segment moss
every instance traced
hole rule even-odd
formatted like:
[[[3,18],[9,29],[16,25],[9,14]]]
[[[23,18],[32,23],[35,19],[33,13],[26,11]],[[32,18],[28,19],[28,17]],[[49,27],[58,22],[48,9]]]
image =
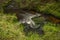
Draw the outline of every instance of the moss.
[[[53,23],[48,22],[48,23],[44,25],[43,29],[45,33],[45,35],[40,35],[36,33],[31,33],[31,35],[28,36],[25,36],[25,34],[24,34],[23,29],[24,29],[23,25],[20,25],[20,23],[17,20],[16,16],[15,15],[14,13],[12,16],[11,14],[5,14],[3,13],[3,9],[2,9],[2,12],[0,12],[0,40],[60,40],[60,25],[56,27],[56,26],[52,25]],[[38,10],[45,13],[50,13],[53,14],[57,16],[60,17],[60,3],[57,2],[52,2],[50,3],[49,1],[48,3],[43,3],[43,5],[39,4],[37,6],[34,5],[36,10]],[[30,5],[30,2],[28,2],[28,0],[27,0],[28,3],[26,3],[28,6],[27,7],[25,6],[25,8],[30,8],[31,5]],[[2,3],[0,6],[2,8],[2,6],[4,6],[6,4]],[[5,3],[7,3],[9,1],[7,0]],[[16,0],[18,3],[20,0]],[[36,3],[36,0],[35,0]],[[37,2],[38,2],[39,0]],[[40,2],[39,2],[40,3]],[[32,3],[31,3],[32,4]],[[23,5],[22,5],[23,6]],[[32,8],[33,8],[33,7]]]

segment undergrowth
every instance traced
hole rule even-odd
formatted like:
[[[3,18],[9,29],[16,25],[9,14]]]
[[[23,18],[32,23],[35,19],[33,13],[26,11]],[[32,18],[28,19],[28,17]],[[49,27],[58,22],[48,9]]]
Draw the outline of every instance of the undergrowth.
[[[12,14],[6,14],[0,13],[0,40],[60,40],[59,36],[60,38],[60,27],[59,26],[57,27],[54,25],[50,25],[53,24],[49,22],[49,23],[44,25],[43,29],[44,31],[44,35],[41,35],[33,32],[29,32],[29,35],[27,36],[26,37],[24,31],[23,33],[24,27],[24,26],[20,24],[19,23],[17,20],[16,16],[14,15],[16,14],[10,15]],[[28,30],[27,29],[27,31],[28,31]]]

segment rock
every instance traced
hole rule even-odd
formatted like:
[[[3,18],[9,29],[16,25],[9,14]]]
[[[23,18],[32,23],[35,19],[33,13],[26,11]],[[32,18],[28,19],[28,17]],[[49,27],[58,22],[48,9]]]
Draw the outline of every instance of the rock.
[[[14,13],[14,12],[19,10],[20,5],[18,4],[19,3],[13,0],[12,0],[10,1],[4,6],[3,7],[4,13]]]

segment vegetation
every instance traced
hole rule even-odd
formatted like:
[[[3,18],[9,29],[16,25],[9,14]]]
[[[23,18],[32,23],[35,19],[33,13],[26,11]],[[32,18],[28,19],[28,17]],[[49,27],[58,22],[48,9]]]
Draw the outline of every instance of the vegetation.
[[[2,7],[9,1],[11,0],[2,0],[5,2],[1,2],[0,0],[0,5],[1,3],[0,8],[0,40],[60,40],[60,25],[56,26],[54,26],[56,25],[50,22],[46,23],[43,28],[44,32],[44,35],[38,34],[35,32],[28,32],[30,33],[26,36],[24,32],[23,33],[24,27],[21,23],[21,26],[17,19],[15,15],[17,14],[10,15],[12,14],[8,13],[10,14],[4,14],[3,12],[3,8]],[[20,3],[20,8],[25,8],[32,9],[34,6],[34,9],[39,11],[42,12],[46,13],[50,13],[60,18],[60,1],[58,0],[54,1],[56,0],[47,0],[43,1],[45,0],[41,1],[37,0],[33,0],[29,1],[31,0],[26,0],[26,4],[21,3],[22,0],[15,0]],[[35,3],[37,2],[37,4],[33,4],[33,6],[30,4]],[[33,1],[33,2],[32,3],[32,1]]]

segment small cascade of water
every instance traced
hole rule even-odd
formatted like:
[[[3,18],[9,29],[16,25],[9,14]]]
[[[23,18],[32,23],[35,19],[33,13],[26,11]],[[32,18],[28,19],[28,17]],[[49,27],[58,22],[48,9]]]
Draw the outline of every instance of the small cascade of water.
[[[39,17],[41,15],[37,13],[37,14],[25,13],[20,15],[24,16],[24,18],[22,19],[20,19],[20,23],[24,23],[22,24],[28,23],[26,24],[30,25],[31,28],[37,28],[36,24],[35,23],[32,19],[32,18],[37,17]]]

